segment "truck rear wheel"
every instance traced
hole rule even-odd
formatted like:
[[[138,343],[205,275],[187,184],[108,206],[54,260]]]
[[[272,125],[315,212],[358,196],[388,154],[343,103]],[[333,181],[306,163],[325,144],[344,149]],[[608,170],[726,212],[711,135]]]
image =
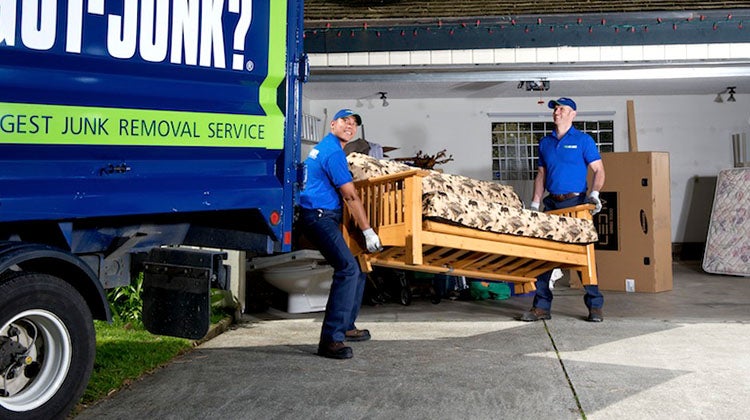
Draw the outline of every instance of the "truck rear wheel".
[[[0,280],[0,419],[45,419],[64,418],[78,401],[86,388],[93,366],[95,351],[95,334],[91,312],[81,295],[71,286],[59,278],[47,274],[19,272]]]

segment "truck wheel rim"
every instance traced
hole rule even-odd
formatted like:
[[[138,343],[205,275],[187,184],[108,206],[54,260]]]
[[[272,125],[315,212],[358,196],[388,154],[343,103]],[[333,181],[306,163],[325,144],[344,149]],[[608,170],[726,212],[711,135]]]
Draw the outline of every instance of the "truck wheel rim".
[[[26,412],[41,406],[54,396],[61,386],[66,376],[71,363],[72,349],[70,334],[62,321],[53,313],[43,310],[30,310],[19,314],[0,329],[0,336],[8,338],[10,330],[14,327],[19,333],[12,338],[26,348],[22,362],[20,361],[0,372],[0,388],[5,389],[5,396],[0,397],[0,406],[11,411]],[[24,374],[26,367],[36,363],[37,372],[31,379]]]

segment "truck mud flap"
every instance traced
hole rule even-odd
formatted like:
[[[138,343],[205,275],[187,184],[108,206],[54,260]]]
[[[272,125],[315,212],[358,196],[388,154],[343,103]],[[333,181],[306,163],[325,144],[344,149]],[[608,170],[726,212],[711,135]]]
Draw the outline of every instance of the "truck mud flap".
[[[192,250],[176,248],[159,248],[151,251],[144,265],[143,298],[143,321],[148,331],[155,334],[179,337],[196,340],[205,337],[210,325],[211,305],[211,286],[217,284],[217,280],[228,278],[226,274],[227,267],[221,263],[226,257],[226,253],[201,250]]]

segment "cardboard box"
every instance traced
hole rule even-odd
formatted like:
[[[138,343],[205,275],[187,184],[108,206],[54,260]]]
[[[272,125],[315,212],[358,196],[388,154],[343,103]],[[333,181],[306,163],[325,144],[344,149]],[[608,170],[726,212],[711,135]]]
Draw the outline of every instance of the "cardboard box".
[[[605,184],[600,194],[603,205],[602,211],[593,217],[600,239],[595,247],[598,278],[600,290],[647,292],[658,292],[672,290],[671,220],[669,155],[665,152],[617,152],[602,154],[606,177]]]

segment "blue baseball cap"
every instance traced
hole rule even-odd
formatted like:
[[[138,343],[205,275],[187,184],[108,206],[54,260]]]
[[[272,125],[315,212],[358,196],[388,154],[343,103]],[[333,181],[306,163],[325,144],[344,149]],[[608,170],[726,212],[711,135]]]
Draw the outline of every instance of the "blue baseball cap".
[[[552,100],[548,102],[548,107],[551,109],[555,108],[555,106],[568,106],[575,110],[577,109],[576,102],[571,99],[566,97],[562,97],[556,100]]]
[[[334,121],[341,118],[345,118],[350,116],[354,116],[358,125],[362,125],[362,120],[360,116],[352,110],[347,108],[348,109],[342,109],[337,112],[334,116],[333,119]]]

